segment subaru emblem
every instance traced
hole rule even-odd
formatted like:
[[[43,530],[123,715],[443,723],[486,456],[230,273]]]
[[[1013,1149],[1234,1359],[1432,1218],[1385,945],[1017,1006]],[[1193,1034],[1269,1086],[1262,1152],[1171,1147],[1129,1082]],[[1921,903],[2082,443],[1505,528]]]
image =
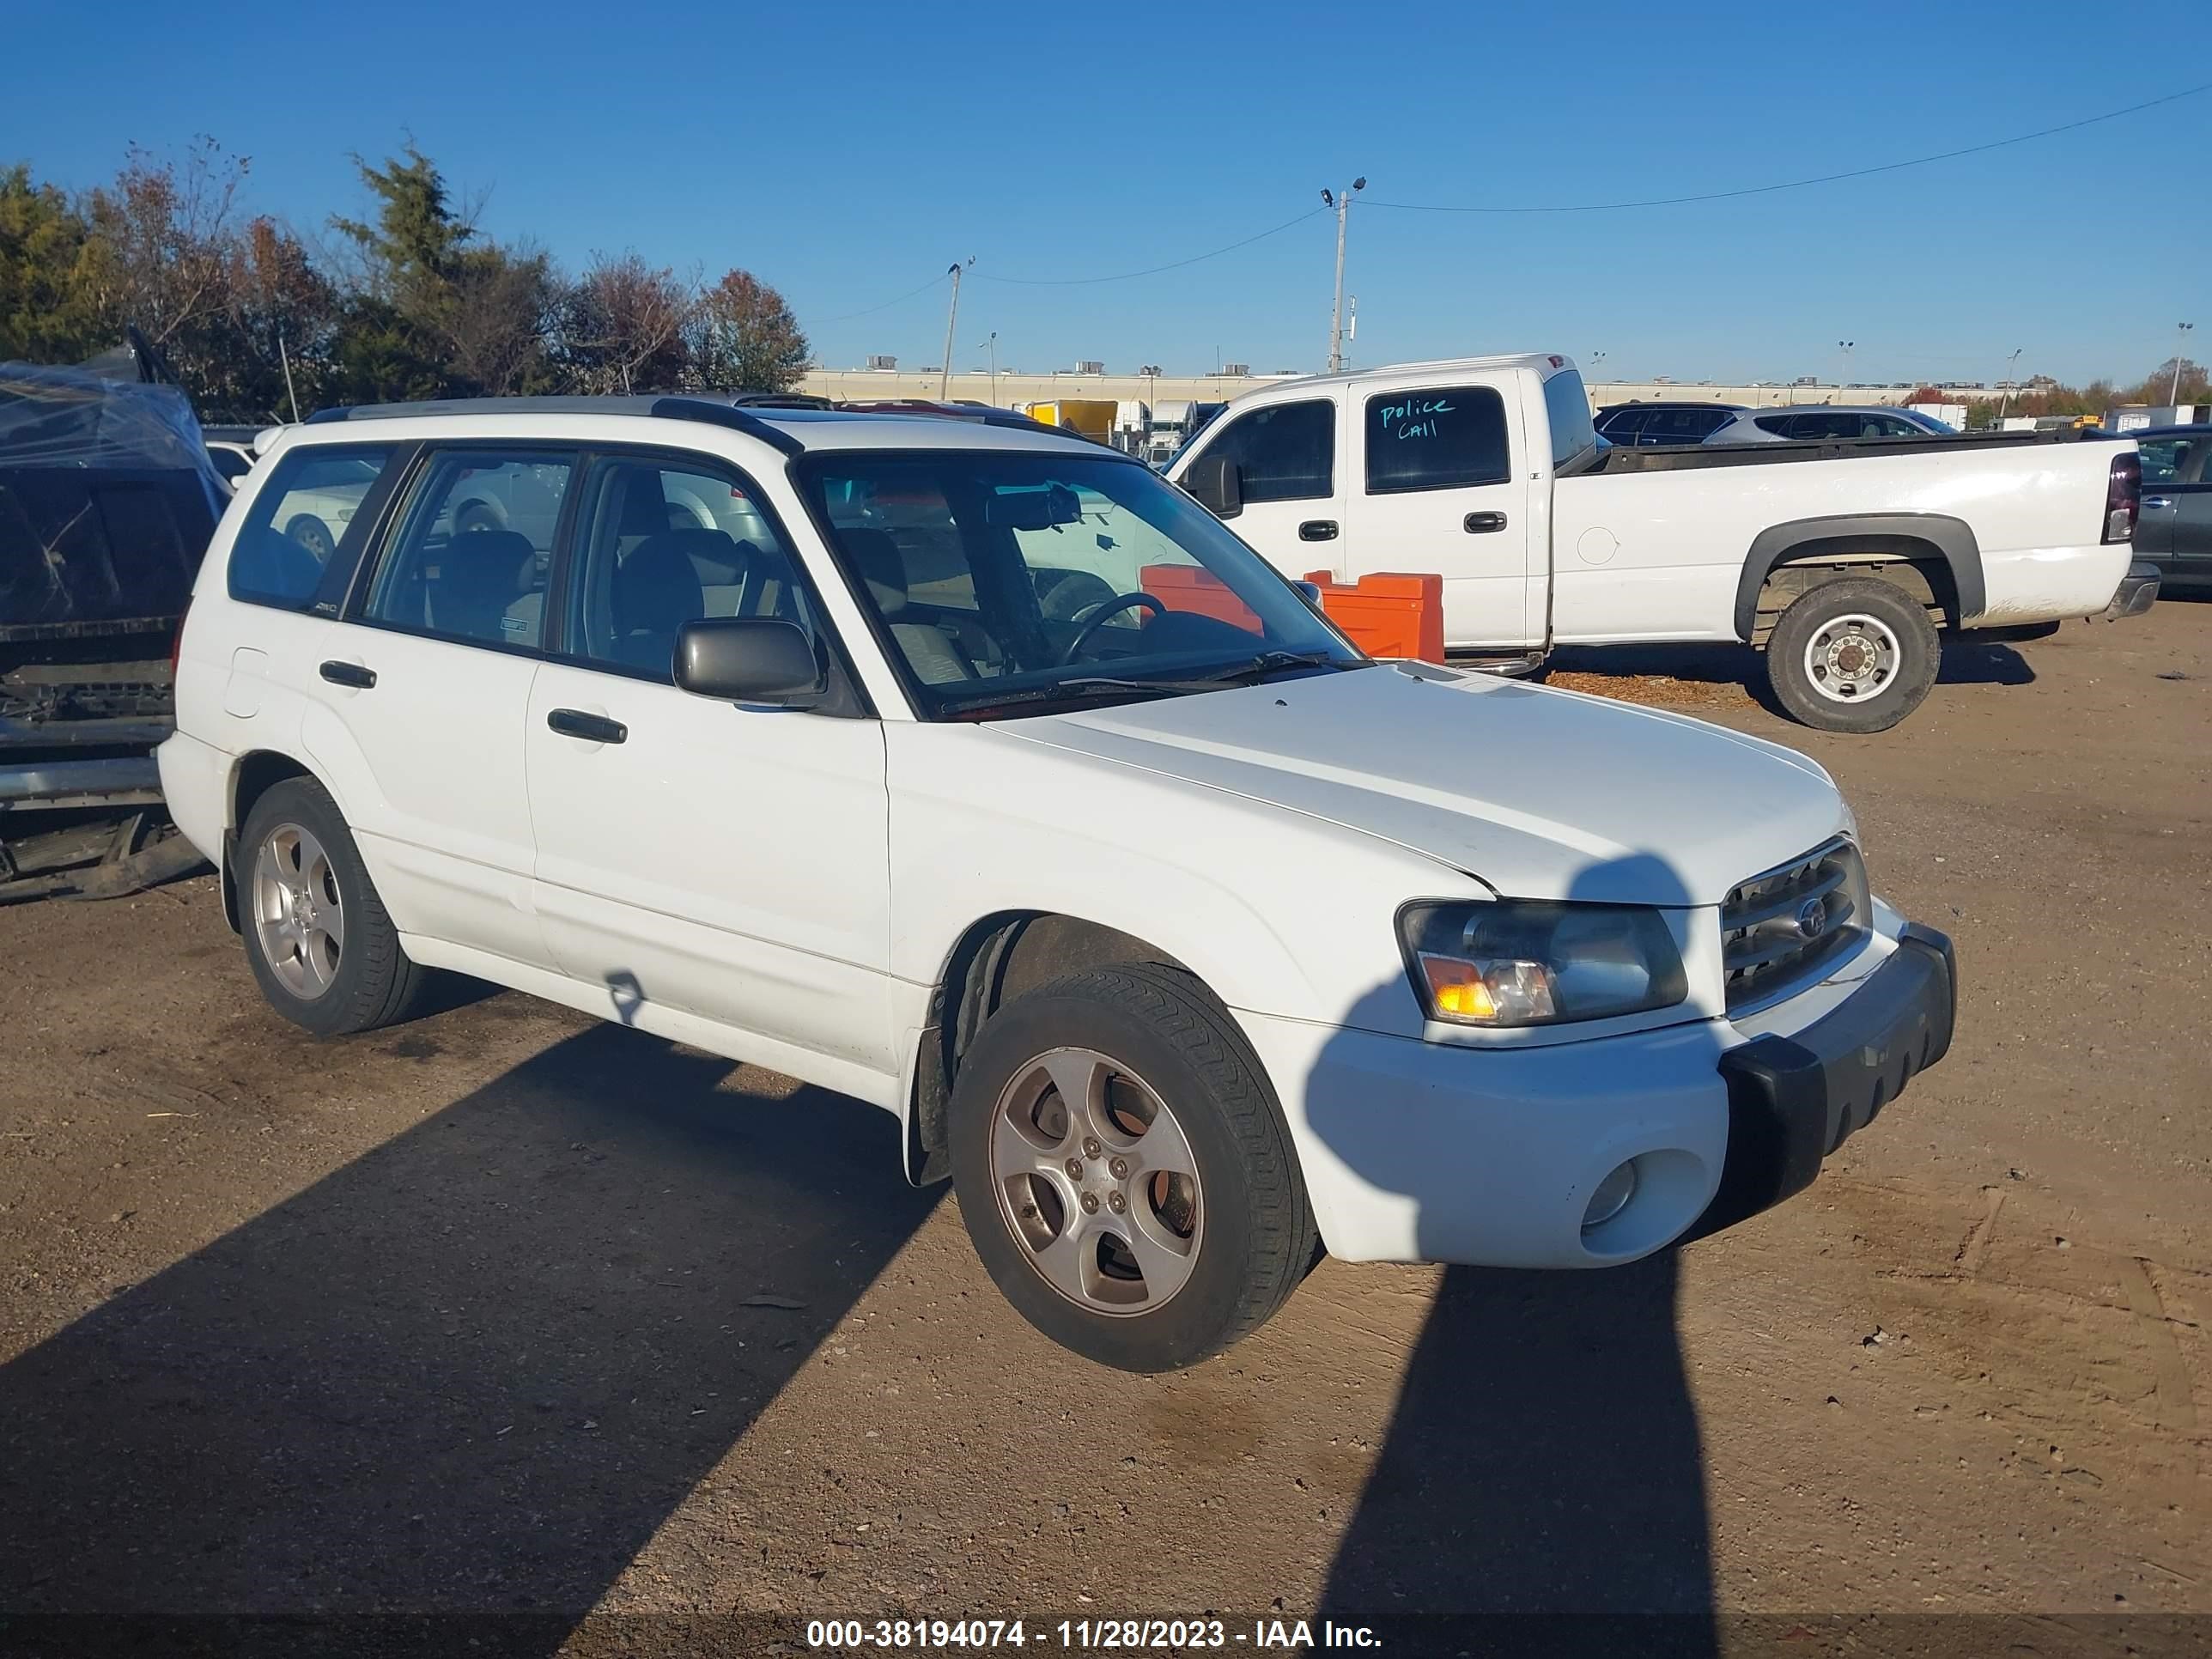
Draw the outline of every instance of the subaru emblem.
[[[1796,913],[1796,925],[1802,935],[1808,940],[1819,938],[1826,927],[1826,915],[1825,903],[1820,898],[1808,898]]]

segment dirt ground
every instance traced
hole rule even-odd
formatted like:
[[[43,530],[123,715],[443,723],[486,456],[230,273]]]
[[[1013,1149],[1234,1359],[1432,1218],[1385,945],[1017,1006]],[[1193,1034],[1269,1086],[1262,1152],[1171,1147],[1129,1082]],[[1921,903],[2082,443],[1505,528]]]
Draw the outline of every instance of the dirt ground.
[[[1323,1264],[1270,1327],[1230,1355],[1184,1375],[1139,1379],[1093,1369],[1035,1336],[1003,1304],[971,1255],[950,1196],[900,1182],[890,1120],[860,1104],[508,995],[480,995],[400,1030],[319,1044],[264,1009],[205,878],[126,901],[0,909],[0,1611],[540,1613],[549,1649],[589,1611],[876,1617],[1397,1614],[1484,1610],[2211,1615],[2212,1065],[2205,1042],[2212,950],[2212,605],[2163,603],[2147,617],[2012,647],[1956,648],[1929,704],[1886,736],[1833,738],[1783,724],[1743,690],[1734,655],[1573,662],[1559,681],[1666,702],[1809,750],[1856,803],[1879,889],[1957,940],[1964,1005],[1954,1052],[1785,1207],[1674,1255],[1589,1276]],[[2107,1620],[2033,1650],[2121,1650]]]

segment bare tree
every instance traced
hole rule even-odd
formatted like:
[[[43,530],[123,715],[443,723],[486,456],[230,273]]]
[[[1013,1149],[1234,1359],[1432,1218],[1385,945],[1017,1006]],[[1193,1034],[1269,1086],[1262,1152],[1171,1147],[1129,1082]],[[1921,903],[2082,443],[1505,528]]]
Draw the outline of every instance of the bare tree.
[[[551,375],[547,344],[557,325],[566,294],[547,254],[532,246],[487,245],[462,251],[454,259],[448,276],[447,302],[438,308],[433,326],[448,351],[451,377],[484,394],[502,395],[538,390]]]
[[[112,185],[92,191],[86,215],[101,249],[100,309],[113,334],[131,324],[164,349],[227,314],[235,304],[246,268],[246,249],[233,218],[238,195],[250,165],[246,158],[230,156],[204,136],[191,145],[181,162],[161,160],[136,145]]]
[[[599,254],[571,291],[565,307],[564,349],[572,377],[582,392],[626,393],[678,385],[690,359],[684,335],[696,302],[690,288],[666,268],[653,268],[634,252],[617,258]]]

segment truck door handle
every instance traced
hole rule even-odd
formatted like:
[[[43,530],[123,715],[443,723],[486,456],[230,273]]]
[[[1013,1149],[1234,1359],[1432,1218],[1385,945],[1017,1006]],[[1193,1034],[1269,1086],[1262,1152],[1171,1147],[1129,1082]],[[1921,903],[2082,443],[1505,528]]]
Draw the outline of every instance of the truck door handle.
[[[2141,498],[2139,505],[2142,509],[2162,509],[2172,508],[2175,504],[2173,498],[2164,495],[2152,495]]]
[[[556,708],[549,712],[547,724],[556,733],[586,741],[610,744],[621,744],[626,740],[628,728],[623,723],[606,717],[570,708]]]
[[[1300,523],[1297,532],[1301,540],[1310,542],[1322,542],[1334,539],[1339,532],[1339,525],[1334,520],[1310,520]]]
[[[377,676],[374,671],[362,664],[338,659],[332,659],[321,662],[319,671],[320,677],[328,683],[364,690],[373,688],[377,683]]]
[[[1469,533],[1487,533],[1499,532],[1506,528],[1508,520],[1505,513],[1493,511],[1479,511],[1468,514],[1463,520],[1463,529]]]

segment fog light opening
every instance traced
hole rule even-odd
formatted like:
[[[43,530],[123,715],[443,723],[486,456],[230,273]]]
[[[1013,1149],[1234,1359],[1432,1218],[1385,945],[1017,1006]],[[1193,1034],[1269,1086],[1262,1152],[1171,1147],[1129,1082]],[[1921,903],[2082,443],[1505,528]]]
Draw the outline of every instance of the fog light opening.
[[[1621,1163],[1603,1178],[1594,1191],[1581,1224],[1582,1233],[1588,1234],[1616,1218],[1626,1206],[1637,1190],[1638,1178],[1635,1160]]]

